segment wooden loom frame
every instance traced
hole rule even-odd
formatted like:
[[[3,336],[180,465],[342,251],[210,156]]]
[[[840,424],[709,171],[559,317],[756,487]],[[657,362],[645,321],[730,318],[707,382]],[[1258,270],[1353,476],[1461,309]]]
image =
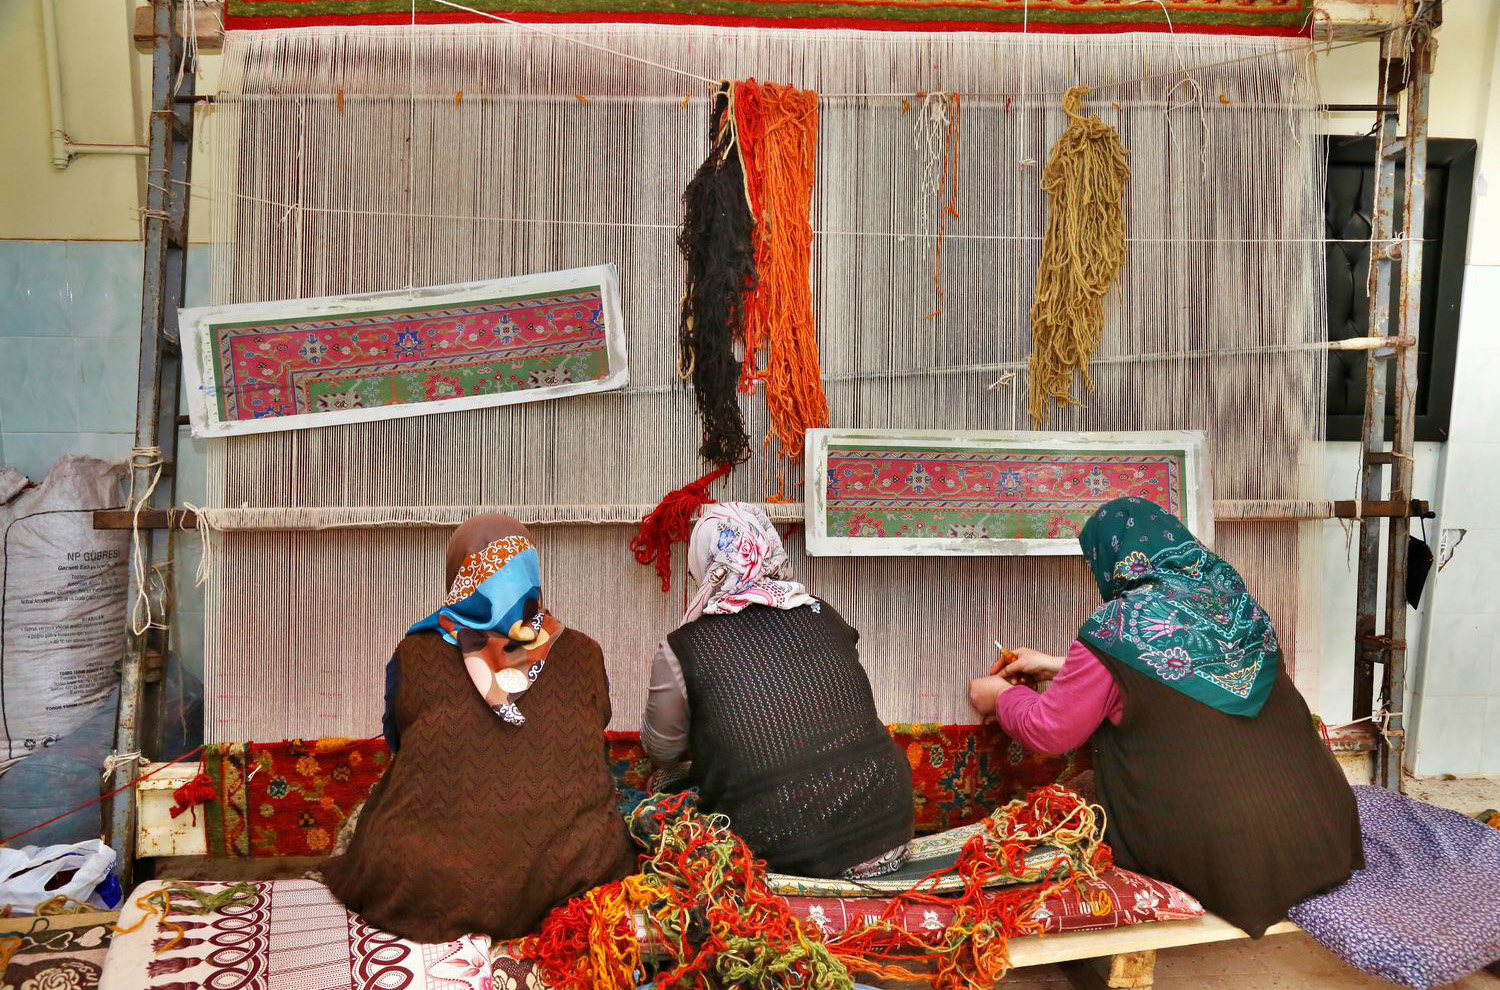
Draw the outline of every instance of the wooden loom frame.
[[[1355,714],[1370,710],[1379,724],[1380,781],[1399,790],[1404,739],[1400,711],[1391,712],[1391,699],[1404,699],[1406,657],[1404,587],[1409,516],[1427,509],[1411,498],[1415,402],[1415,369],[1420,295],[1421,227],[1427,134],[1427,99],[1435,49],[1427,30],[1440,21],[1440,0],[1335,0],[1337,24],[1317,26],[1335,37],[1367,37],[1381,31],[1381,102],[1373,106],[1380,140],[1370,285],[1370,337],[1332,346],[1366,351],[1369,364],[1358,498],[1350,502],[1245,503],[1216,509],[1219,520],[1356,518],[1360,524],[1359,583],[1356,638]],[[169,529],[194,523],[196,515],[174,511],[171,484],[177,422],[175,306],[181,297],[188,198],[186,185],[195,63],[184,47],[172,0],[151,0],[153,57],[150,169],[183,182],[150,187],[145,217],[146,243],[136,445],[160,450],[167,481],[131,507],[135,512],[97,514],[95,526],[148,530],[144,566],[167,557]],[[1016,940],[1010,952],[1016,967],[1089,959],[1104,966],[1070,966],[1068,976],[1079,987],[1150,988],[1156,950],[1244,937],[1244,933],[1211,916],[1191,922],[1163,922],[1120,929]],[[132,636],[124,656],[116,752],[138,750],[146,682],[159,673],[166,646],[163,629]],[[112,783],[123,790],[111,803],[111,838],[127,888],[138,846],[137,796],[130,785],[131,762],[116,768]],[[1407,156],[1404,234],[1394,235],[1394,160],[1403,150]],[[1385,449],[1385,368],[1396,369],[1395,429],[1390,450]],[[1382,518],[1391,535],[1386,552],[1384,625],[1379,625]],[[1397,262],[1403,287],[1394,334],[1387,300]],[[1398,138],[1398,108],[1387,101],[1404,87],[1407,94],[1406,137]],[[153,465],[138,457],[133,476],[147,493]],[[1372,703],[1375,666],[1382,667],[1382,701],[1377,714]],[[1410,66],[1409,78],[1387,86],[1396,65]],[[182,89],[171,85],[180,60],[185,69]],[[1283,922],[1267,934],[1296,930]],[[413,518],[412,525],[452,525]]]

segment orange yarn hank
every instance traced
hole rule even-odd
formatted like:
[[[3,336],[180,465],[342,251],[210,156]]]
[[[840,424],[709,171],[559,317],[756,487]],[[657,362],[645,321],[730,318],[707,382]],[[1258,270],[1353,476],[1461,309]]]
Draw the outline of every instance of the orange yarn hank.
[[[909,892],[897,896],[878,918],[850,928],[827,943],[835,956],[851,970],[883,980],[924,982],[937,990],[976,990],[993,987],[1009,970],[1008,938],[1040,932],[1035,912],[1050,896],[1112,864],[1112,853],[1102,841],[1103,824],[1098,813],[1078,795],[1056,784],[1038,789],[998,810],[985,823],[985,828],[968,840],[955,864],[923,879]],[[1072,850],[1072,863],[1067,875],[1019,888],[984,888],[985,882],[1024,871],[1026,854],[1044,841]],[[909,931],[894,921],[911,905],[943,903],[957,906],[953,922],[940,933]],[[930,881],[953,872],[964,880],[964,891],[956,898],[928,893]]]
[[[726,463],[688,484],[667,494],[655,509],[642,518],[638,533],[630,542],[630,548],[638,562],[644,565],[654,563],[664,593],[671,588],[671,547],[673,543],[686,541],[691,533],[693,515],[704,505],[715,501],[708,491],[710,485],[731,472],[735,465]]]
[[[644,981],[635,917],[637,911],[646,909],[656,895],[646,877],[637,875],[593,889],[551,911],[538,933],[519,941],[518,954],[535,960],[545,975],[549,986],[562,990],[633,990]]]
[[[733,110],[753,218],[757,285],[747,298],[741,389],[750,393],[756,381],[764,382],[773,435],[784,458],[795,461],[802,457],[805,431],[828,423],[828,408],[822,382],[810,285],[812,193],[816,175],[816,151],[819,122],[817,93],[749,79],[734,83]]]

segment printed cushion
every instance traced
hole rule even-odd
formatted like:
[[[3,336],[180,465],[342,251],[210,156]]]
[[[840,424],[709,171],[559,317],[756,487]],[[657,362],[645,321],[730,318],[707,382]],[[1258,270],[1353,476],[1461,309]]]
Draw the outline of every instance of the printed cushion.
[[[1376,786],[1355,786],[1366,865],[1342,885],[1302,902],[1289,912],[1289,918],[1352,966],[1388,981],[1421,989],[1445,985],[1500,959],[1500,899],[1495,896],[1500,870],[1500,831],[1451,810],[1435,807]]]
[[[1052,934],[1124,927],[1144,922],[1194,919],[1205,914],[1197,899],[1167,883],[1116,867],[1103,873],[1096,879],[1084,878],[1072,886],[1046,899],[1035,915],[1042,923],[1042,933]],[[891,905],[891,899],[866,897],[854,898],[789,896],[788,900],[795,915],[811,920],[828,936],[836,935],[861,920],[878,918]],[[952,922],[955,909],[945,904],[923,904],[906,907],[898,921],[907,930],[940,931]]]
[[[125,930],[145,918],[141,927],[114,935],[106,957],[99,990],[189,990],[205,986],[223,990],[395,990],[488,990],[492,984],[489,937],[475,935],[437,946],[407,941],[372,927],[343,907],[322,884],[307,880],[283,880],[255,883],[255,899],[204,915],[175,910],[165,920],[142,909],[139,900],[164,886],[156,880],[142,885],[125,901],[119,924]],[[223,890],[225,884],[195,883],[209,892]]]

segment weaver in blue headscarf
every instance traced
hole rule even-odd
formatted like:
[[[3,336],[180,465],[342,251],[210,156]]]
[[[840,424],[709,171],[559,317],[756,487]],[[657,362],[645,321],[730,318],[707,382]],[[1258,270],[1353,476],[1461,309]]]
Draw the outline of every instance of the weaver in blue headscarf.
[[[1290,905],[1345,880],[1363,861],[1353,794],[1287,671],[1272,620],[1231,565],[1194,538],[1179,519],[1143,498],[1123,498],[1104,504],[1083,527],[1079,543],[1104,601],[1082,625],[1065,658],[1021,647],[971,684],[970,701],[979,713],[996,717],[1008,735],[1030,748],[1056,752],[1091,743],[1097,797],[1107,812],[1107,835],[1120,865],[1175,883],[1254,937],[1284,917]],[[1024,683],[1049,684],[1043,694]]]

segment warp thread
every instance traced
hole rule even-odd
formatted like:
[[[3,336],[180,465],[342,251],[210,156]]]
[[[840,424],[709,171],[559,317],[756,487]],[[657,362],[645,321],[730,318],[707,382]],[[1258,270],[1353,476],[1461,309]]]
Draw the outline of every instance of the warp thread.
[[[747,194],[755,221],[753,231],[756,282],[746,305],[741,390],[752,391],[756,382],[763,382],[772,429],[783,459],[795,461],[802,458],[805,430],[828,423],[828,406],[822,382],[811,290],[812,203],[819,123],[817,93],[751,79],[735,83],[732,108],[744,167]]]
[[[1124,190],[1130,174],[1126,151],[1115,128],[1079,111],[1089,86],[1073,86],[1065,95],[1062,108],[1071,121],[1052,148],[1040,185],[1048,200],[1048,216],[1030,318],[1033,343],[1030,365],[1029,415],[1034,429],[1048,423],[1052,406],[1078,405],[1073,389],[1074,372],[1081,372],[1086,390],[1094,388],[1087,366],[1103,331],[1102,301],[1123,266],[1125,254]]]
[[[751,450],[735,386],[741,368],[734,352],[735,338],[743,336],[746,318],[746,294],[756,283],[752,214],[748,202],[733,115],[730,111],[731,89],[726,81],[713,98],[709,127],[709,153],[683,193],[684,217],[677,241],[687,272],[678,330],[679,376],[691,380],[704,433],[699,455],[713,464],[736,464],[748,459]]]
[[[671,547],[673,543],[686,541],[691,533],[693,515],[703,506],[715,501],[708,491],[710,485],[731,472],[735,465],[724,462],[712,471],[667,494],[655,509],[642,518],[638,533],[630,542],[630,548],[637,561],[643,565],[654,564],[665,593],[671,588]]]

